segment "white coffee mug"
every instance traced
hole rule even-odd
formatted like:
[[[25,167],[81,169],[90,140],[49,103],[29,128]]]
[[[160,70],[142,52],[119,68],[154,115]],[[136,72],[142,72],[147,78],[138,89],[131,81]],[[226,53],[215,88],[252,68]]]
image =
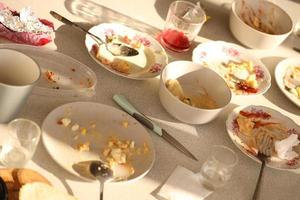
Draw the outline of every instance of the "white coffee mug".
[[[37,82],[41,74],[40,69],[38,65],[33,59],[28,56],[24,54],[14,50],[4,49],[0,49],[0,123],[5,123],[10,121],[13,119],[20,109],[23,106],[33,87]]]

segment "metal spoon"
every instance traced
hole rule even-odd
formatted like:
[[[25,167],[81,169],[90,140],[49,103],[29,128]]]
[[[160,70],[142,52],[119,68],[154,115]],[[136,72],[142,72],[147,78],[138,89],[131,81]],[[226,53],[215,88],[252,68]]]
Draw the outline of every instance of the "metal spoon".
[[[95,178],[99,180],[100,184],[100,200],[103,200],[103,192],[105,183],[114,180],[113,176],[113,172],[106,163],[104,163],[100,161],[93,160],[91,161],[86,161],[77,163],[72,166],[74,170],[84,177],[95,179]]]
[[[88,34],[89,35],[99,44],[104,44],[106,45],[106,49],[110,52],[115,56],[134,56],[139,54],[139,52],[135,49],[124,44],[111,42],[107,43],[105,42],[99,37],[93,34],[85,29],[79,25],[69,20],[57,13],[53,11],[50,11],[50,13],[53,17],[62,22]]]

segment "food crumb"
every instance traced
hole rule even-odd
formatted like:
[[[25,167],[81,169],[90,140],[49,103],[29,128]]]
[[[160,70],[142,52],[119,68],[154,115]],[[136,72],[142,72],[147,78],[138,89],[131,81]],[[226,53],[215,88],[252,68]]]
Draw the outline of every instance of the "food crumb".
[[[71,119],[67,118],[64,118],[60,119],[57,123],[57,124],[62,125],[66,127],[71,123]]]
[[[89,151],[89,149],[90,143],[88,142],[84,143],[81,143],[77,144],[77,145],[76,149],[81,152],[85,151]]]
[[[87,129],[85,128],[81,128],[81,131],[80,131],[82,135],[86,135],[87,133]]]
[[[123,120],[122,125],[124,128],[128,128],[129,125],[128,121],[124,121]]]
[[[79,129],[79,125],[77,123],[73,125],[72,124],[71,130],[73,131],[77,131]]]

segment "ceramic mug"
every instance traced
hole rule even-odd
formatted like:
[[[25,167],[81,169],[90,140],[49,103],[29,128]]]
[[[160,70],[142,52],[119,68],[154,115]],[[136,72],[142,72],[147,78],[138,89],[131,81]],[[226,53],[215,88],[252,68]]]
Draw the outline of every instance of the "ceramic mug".
[[[41,74],[40,69],[38,65],[33,59],[29,57],[24,54],[17,51],[6,49],[0,49],[0,123],[5,123],[11,121],[15,116],[24,104],[31,91],[33,87],[37,82]]]

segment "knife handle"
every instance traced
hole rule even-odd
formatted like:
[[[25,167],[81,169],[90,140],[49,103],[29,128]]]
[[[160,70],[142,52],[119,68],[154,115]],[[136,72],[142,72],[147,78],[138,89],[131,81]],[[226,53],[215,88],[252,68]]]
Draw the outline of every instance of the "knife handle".
[[[117,94],[113,96],[114,101],[122,108],[128,113],[132,116],[142,124],[159,135],[162,136],[162,129],[141,113],[131,105],[123,95],[119,95]]]
[[[114,101],[128,113],[133,116],[134,113],[137,113],[141,115],[141,113],[132,106],[123,95],[119,95],[117,94],[113,96]]]

